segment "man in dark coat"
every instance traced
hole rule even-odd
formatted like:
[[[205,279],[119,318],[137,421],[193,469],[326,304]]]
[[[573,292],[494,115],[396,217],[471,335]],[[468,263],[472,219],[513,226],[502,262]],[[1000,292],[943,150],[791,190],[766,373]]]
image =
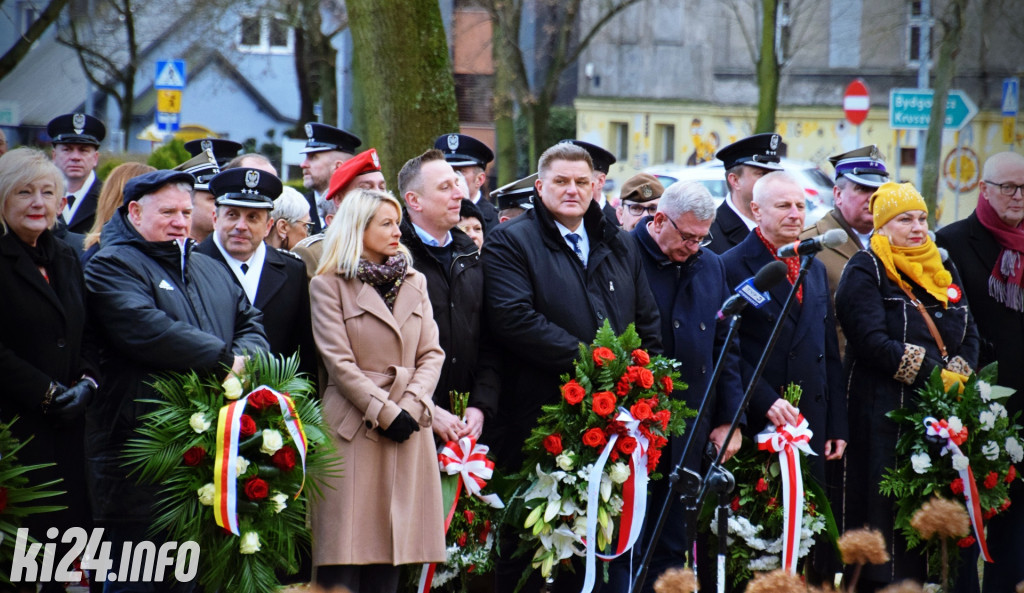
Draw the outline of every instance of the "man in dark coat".
[[[64,174],[67,185],[66,190],[67,203],[61,215],[69,230],[74,233],[86,234],[92,229],[102,183],[96,176],[95,169],[99,160],[99,148],[106,132],[104,123],[97,118],[81,113],[59,115],[47,124],[47,132],[53,144],[53,161]]]
[[[680,379],[689,387],[673,395],[685,399],[689,408],[699,410],[713,372],[715,363],[726,343],[728,325],[716,321],[717,310],[732,293],[726,281],[726,270],[721,258],[705,248],[716,212],[713,198],[703,185],[693,182],[672,184],[661,196],[655,216],[641,219],[631,233],[639,246],[644,269],[661,315],[661,333],[666,355],[682,362]],[[741,402],[744,386],[740,376],[738,336],[734,336],[727,353],[718,383],[708,396],[713,404],[700,427],[689,422],[686,435],[670,438],[671,464],[661,469],[666,473],[679,462],[688,439],[693,439],[685,466],[699,473],[703,471],[701,457],[708,442],[721,449],[733,417]],[[644,590],[652,592],[655,578],[669,568],[686,566],[689,548],[685,526],[686,516],[682,504],[672,503],[668,521],[655,549]],[[652,483],[652,499],[648,504],[648,529],[652,529],[657,518],[651,511],[660,509],[668,492],[666,479]],[[738,430],[729,442],[725,460],[740,449],[741,438]]]
[[[222,265],[201,254],[192,253],[194,243],[188,240],[192,176],[184,172],[156,171],[131,179],[124,188],[124,204],[103,229],[104,245],[89,262],[85,270],[89,314],[95,320],[100,348],[103,384],[86,417],[86,454],[94,519],[106,529],[105,538],[117,550],[127,541],[155,540],[146,533],[153,521],[153,506],[160,486],[139,486],[124,467],[122,456],[126,442],[134,436],[140,416],[152,411],[152,405],[138,401],[158,397],[149,383],[158,372],[211,372],[219,379],[227,378],[228,370],[241,372],[246,354],[268,348],[259,311],[253,308]],[[167,583],[118,583],[112,589],[119,592],[171,590]],[[184,583],[172,590],[190,590],[195,583]],[[112,571],[122,576],[128,568],[115,566]]]
[[[1024,247],[1024,231],[1021,224],[1024,219],[1024,156],[1011,152],[993,154],[984,164],[977,208],[967,219],[953,223],[937,232],[937,243],[947,249],[961,276],[962,286],[981,337],[978,368],[998,361],[998,383],[1018,391],[1004,402],[1011,417],[1024,407],[1024,309],[1020,262],[1016,264],[1014,278],[1000,277],[1000,266],[1005,258],[1020,258]],[[989,593],[1012,590],[1024,577],[1024,506],[1015,504],[1006,511],[995,516],[988,523],[988,547],[994,563],[985,565],[983,591]],[[1024,500],[1024,490],[1018,480],[1011,488],[1011,500]]]
[[[742,241],[756,225],[751,211],[752,189],[757,180],[768,172],[781,170],[780,155],[782,140],[778,134],[767,133],[754,135],[730,144],[717,152],[716,157],[724,163],[729,194],[718,209],[715,221],[711,228],[712,242],[708,248],[715,253],[722,254]]]
[[[498,462],[511,471],[517,470],[522,458],[520,449],[540,414],[541,406],[559,400],[560,373],[570,372],[581,343],[590,343],[606,319],[618,334],[633,322],[645,349],[660,351],[660,319],[634,240],[607,221],[594,198],[593,163],[584,148],[561,142],[542,153],[536,187],[540,197],[532,210],[498,227],[484,242],[485,312],[493,334],[501,337],[503,367],[499,411],[505,433],[497,447]],[[514,537],[502,544],[503,557],[496,570],[498,592],[511,591],[530,562],[510,559],[516,545]],[[578,589],[583,577],[581,569],[575,575],[564,573],[556,582],[554,591]],[[524,590],[538,590],[540,575],[534,574]]]
[[[825,460],[841,459],[848,439],[843,373],[838,350],[833,309],[824,265],[813,260],[787,320],[780,328],[780,335],[754,391],[747,411],[748,428],[751,435],[760,432],[766,425],[797,424],[796,417],[798,413],[805,417],[813,434],[810,445],[818,455],[808,458],[814,476],[823,484]],[[754,275],[765,265],[775,260],[777,247],[794,242],[803,229],[805,201],[803,189],[795,179],[782,172],[765,174],[755,185],[752,212],[759,225],[740,244],[723,255],[729,285],[734,286]],[[782,283],[768,291],[772,300],[759,309],[746,310],[739,330],[745,381],[749,378],[766,347],[768,338],[796,277],[796,261],[786,261],[790,268],[790,283]],[[792,382],[803,389],[799,410],[782,398],[783,391]]]
[[[439,332],[439,341],[445,352],[445,359],[433,398],[437,407],[433,420],[435,434],[446,440],[468,435],[479,438],[485,426],[494,420],[497,412],[498,383],[495,353],[483,323],[484,280],[478,248],[471,238],[458,228],[463,197],[453,168],[438,149],[432,149],[406,162],[398,176],[399,192],[406,205],[402,223],[402,241],[412,253],[414,268],[426,276],[428,294]],[[450,412],[450,391],[469,392],[469,403],[464,422]]]
[[[263,315],[263,325],[272,353],[287,356],[300,352],[300,371],[316,376],[316,358],[310,319],[310,303],[304,265],[297,255],[267,246],[264,241],[273,223],[269,215],[274,205],[273,199],[282,192],[282,184],[276,176],[261,170],[246,168],[227,169],[213,178],[208,185],[218,205],[214,215],[214,232],[195,251],[209,256],[226,266],[236,284],[244,290],[248,299]]]

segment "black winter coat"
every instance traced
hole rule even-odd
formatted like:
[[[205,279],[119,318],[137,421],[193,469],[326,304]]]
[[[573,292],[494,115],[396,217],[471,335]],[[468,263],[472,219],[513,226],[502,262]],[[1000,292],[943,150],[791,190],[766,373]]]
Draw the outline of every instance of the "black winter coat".
[[[445,359],[433,398],[435,404],[451,409],[449,391],[470,392],[469,406],[478,408],[484,413],[486,421],[492,421],[497,411],[498,383],[496,352],[489,339],[483,320],[484,279],[479,250],[471,238],[456,227],[451,229],[452,241],[451,261],[442,263],[427,248],[416,234],[407,213],[403,215],[401,242],[408,247],[413,257],[413,267],[426,277],[428,294],[439,333],[439,342],[445,353]]]
[[[634,239],[608,222],[596,201],[592,202],[583,220],[591,245],[586,269],[563,238],[540,199],[532,210],[496,228],[484,243],[485,303],[486,318],[495,337],[500,340],[502,364],[502,388],[499,406],[503,444],[494,443],[500,463],[518,469],[522,444],[536,422],[542,405],[558,401],[561,374],[570,372],[581,342],[589,345],[606,318],[615,332],[621,333],[633,322],[645,348],[659,354],[661,350],[659,313],[645,275]]]
[[[9,421],[19,416],[11,431],[22,441],[34,437],[18,454],[20,464],[57,463],[52,467],[33,471],[27,476],[34,484],[64,478],[56,489],[66,491],[65,495],[47,500],[46,504],[66,505],[68,510],[29,517],[25,524],[40,541],[44,541],[45,527],[54,526],[62,530],[72,527],[89,528],[91,518],[87,503],[84,463],[84,417],[62,421],[42,413],[40,405],[52,381],[71,387],[85,373],[102,382],[95,351],[86,331],[85,287],[77,253],[46,230],[36,243],[51,256],[46,268],[50,281],[46,281],[13,232],[0,236],[0,372],[4,384],[0,392],[0,420]]]
[[[70,232],[80,234],[83,236],[89,232],[94,224],[99,195],[102,188],[102,183],[97,176],[83,199],[83,203],[79,206],[67,227]]]
[[[751,232],[745,223],[727,203],[723,202],[717,209],[716,218],[710,229],[712,237],[712,242],[707,249],[720,255],[742,242]],[[731,196],[727,196],[725,200],[730,200]]]
[[[224,266],[201,254],[193,253],[194,241],[187,241],[184,254],[175,241],[146,242],[119,211],[103,228],[103,246],[89,262],[85,270],[89,313],[98,332],[103,380],[98,396],[87,415],[87,455],[93,510],[97,521],[148,521],[151,517],[151,506],[156,488],[137,486],[122,465],[121,455],[125,442],[134,436],[139,417],[153,408],[136,400],[159,397],[148,383],[154,374],[165,372],[209,371],[224,376],[235,355],[268,349],[260,312],[249,304],[242,289],[233,282]]]
[[[871,251],[861,251],[852,257],[845,268],[836,293],[836,310],[847,340],[846,365],[851,435],[847,450],[845,517],[848,526],[868,525],[883,532],[893,561],[883,565],[864,566],[863,577],[885,583],[904,578],[922,579],[924,567],[918,555],[907,552],[903,537],[894,531],[895,512],[892,499],[879,494],[878,485],[886,468],[910,461],[897,458],[894,451],[899,432],[898,425],[884,416],[888,411],[913,405],[913,395],[927,380],[936,365],[941,364],[939,350],[921,314],[898,285],[889,280],[881,263]],[[912,284],[913,295],[922,302],[935,323],[958,372],[967,372],[963,364],[975,369],[978,355],[978,334],[965,298],[945,308],[922,288]],[[952,264],[945,262],[955,284],[961,284],[958,272]]]

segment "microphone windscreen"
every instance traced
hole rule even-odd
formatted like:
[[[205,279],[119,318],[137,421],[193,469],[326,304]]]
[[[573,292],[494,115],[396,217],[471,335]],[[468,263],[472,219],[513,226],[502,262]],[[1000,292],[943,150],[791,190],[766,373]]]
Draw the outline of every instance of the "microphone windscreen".
[[[823,236],[822,242],[825,247],[830,248],[835,248],[845,243],[849,240],[847,233],[841,229],[833,229],[826,232]]]
[[[784,262],[775,260],[762,267],[756,274],[753,281],[754,286],[759,292],[764,292],[770,289],[787,277],[788,267]]]

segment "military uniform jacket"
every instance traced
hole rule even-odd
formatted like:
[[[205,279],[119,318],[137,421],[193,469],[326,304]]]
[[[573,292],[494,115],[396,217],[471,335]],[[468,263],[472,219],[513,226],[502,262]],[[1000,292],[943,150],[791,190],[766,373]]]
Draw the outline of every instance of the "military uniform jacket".
[[[712,243],[706,248],[720,255],[727,251],[744,240],[751,233],[745,222],[732,209],[727,202],[723,202],[717,209],[715,220],[710,228],[710,232],[712,236]],[[731,196],[727,196],[726,201],[731,200]]]
[[[90,231],[95,220],[95,216],[100,192],[102,187],[102,183],[97,176],[92,185],[84,197],[82,198],[83,202],[78,208],[69,224],[67,225],[69,232],[85,235]]]
[[[805,229],[801,234],[799,238],[803,240],[819,236],[833,229],[841,229],[847,233],[849,240],[835,248],[825,248],[816,255],[816,259],[824,264],[826,269],[830,295],[834,297],[842,272],[850,258],[863,248],[858,236],[849,226],[838,209],[834,209],[812,225]],[[837,333],[841,356],[845,351],[846,341],[841,329],[837,322]]]
[[[499,446],[499,461],[515,468],[519,462],[521,445],[534,425],[543,404],[555,402],[560,395],[560,374],[570,372],[573,360],[578,356],[580,343],[589,344],[606,319],[618,334],[633,322],[645,348],[661,353],[660,317],[643,268],[635,241],[627,234],[608,223],[596,201],[592,202],[583,220],[590,242],[589,262],[586,268],[561,236],[549,212],[539,199],[532,210],[498,227],[484,243],[485,302],[486,316],[494,336],[499,337],[503,364],[499,416],[505,424],[504,446]]]
[[[824,265],[814,260],[803,281],[803,303],[795,302],[785,323],[781,325],[779,337],[753,393],[747,412],[749,433],[761,432],[767,422],[765,415],[772,404],[780,397],[788,384],[795,383],[804,390],[799,407],[813,432],[811,447],[818,455],[810,458],[812,470],[820,482],[824,476],[824,442],[833,439],[848,440],[847,421],[842,371],[835,331],[835,321]],[[792,286],[789,282],[781,282],[768,291],[772,300],[758,309],[749,307],[744,310],[740,327],[740,338],[745,382],[749,382],[753,370],[765,349],[772,329]],[[753,231],[737,246],[722,256],[727,272],[729,286],[734,286],[755,275],[765,265],[776,260]]]

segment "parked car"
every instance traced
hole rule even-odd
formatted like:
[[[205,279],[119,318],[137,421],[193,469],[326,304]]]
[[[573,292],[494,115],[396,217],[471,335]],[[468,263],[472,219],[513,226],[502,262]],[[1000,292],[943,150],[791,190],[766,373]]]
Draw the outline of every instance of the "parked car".
[[[833,206],[833,183],[830,177],[814,163],[782,158],[781,163],[784,169],[798,179],[804,188],[806,196],[806,224],[812,224],[826,214]],[[697,181],[705,186],[718,203],[722,203],[728,194],[724,168],[721,162],[716,160],[702,163],[694,166],[686,166],[670,163],[648,167],[644,171],[653,175],[666,187],[678,181]]]

